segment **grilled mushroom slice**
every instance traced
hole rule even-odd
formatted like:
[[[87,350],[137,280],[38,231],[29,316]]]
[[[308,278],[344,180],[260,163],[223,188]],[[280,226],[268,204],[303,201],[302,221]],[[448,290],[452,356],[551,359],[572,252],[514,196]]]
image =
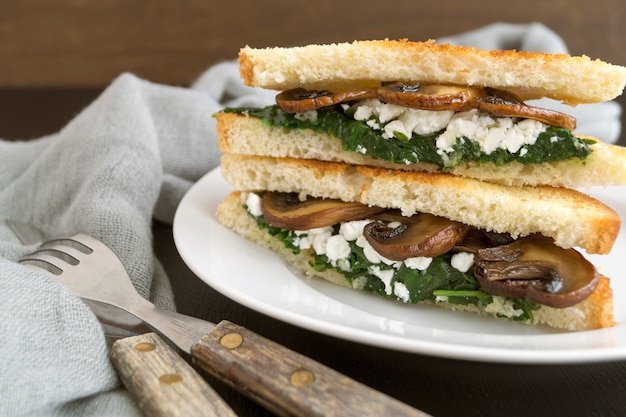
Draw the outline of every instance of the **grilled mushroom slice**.
[[[464,87],[448,85],[429,85],[392,83],[383,86],[378,89],[378,98],[385,103],[426,110],[442,110],[465,111],[474,107],[474,99],[487,96],[483,88],[471,87]]]
[[[508,244],[514,241],[514,240],[509,233],[504,233],[490,232],[483,229],[478,229],[472,228],[465,237],[465,238],[455,245],[452,251],[459,252],[465,252],[476,253],[478,250]]]
[[[389,259],[400,261],[412,257],[434,257],[447,252],[463,239],[470,229],[467,225],[429,214],[420,213],[413,216],[395,228],[389,227],[379,222],[368,223],[364,228],[363,235],[374,249],[381,255]]]
[[[499,117],[516,117],[534,119],[553,126],[562,127],[572,131],[576,129],[576,118],[566,114],[553,110],[535,107],[527,105],[518,97],[512,93],[491,88],[487,88],[488,96],[481,98],[476,98],[474,101],[476,108],[491,115]]]
[[[376,97],[376,89],[363,89],[339,92],[334,93],[329,91],[308,90],[301,88],[297,88],[284,91],[277,95],[276,100],[279,107],[287,113],[293,113],[304,112],[330,106],[348,101],[359,100]]]
[[[523,298],[531,302],[557,308],[565,308],[576,304],[588,297],[595,289],[600,278],[593,265],[574,249],[564,249],[556,246],[551,239],[540,236],[523,237],[510,244],[478,250],[474,258],[477,266],[475,273],[482,290],[489,294],[515,298]]]
[[[261,204],[262,213],[271,226],[288,228],[292,230],[306,230],[319,227],[330,226],[344,221],[359,220],[380,212],[385,209],[378,207],[372,207],[356,202],[347,202],[331,199],[311,198],[301,201],[296,193],[267,192],[263,196]]]

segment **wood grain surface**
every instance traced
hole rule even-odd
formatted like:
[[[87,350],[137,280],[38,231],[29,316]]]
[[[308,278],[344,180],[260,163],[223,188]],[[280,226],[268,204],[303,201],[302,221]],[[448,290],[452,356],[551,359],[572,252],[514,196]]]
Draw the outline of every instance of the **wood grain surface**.
[[[184,359],[155,333],[147,333],[141,335],[120,339],[113,344],[111,351],[111,358],[123,383],[135,398],[138,405],[146,416],[161,417],[235,417],[236,415],[230,407]]]
[[[380,392],[374,390],[320,363],[282,346],[245,328],[227,321],[222,321],[208,334],[192,347],[191,352],[195,362],[201,367],[269,410],[283,417],[312,417],[317,416],[338,417],[383,416],[406,417],[429,417],[428,415]]]

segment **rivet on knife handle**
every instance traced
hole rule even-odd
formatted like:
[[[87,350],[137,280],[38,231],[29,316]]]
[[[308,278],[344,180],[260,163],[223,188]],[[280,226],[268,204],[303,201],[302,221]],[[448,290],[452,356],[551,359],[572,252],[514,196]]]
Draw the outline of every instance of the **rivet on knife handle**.
[[[402,417],[407,416],[424,417],[428,415],[350,378],[319,363],[260,336],[242,327],[224,320],[190,349],[195,362],[212,374],[280,416],[387,416]]]
[[[236,415],[228,405],[223,400],[193,368],[157,335],[153,333],[147,333],[137,336],[124,338],[115,342],[111,350],[111,357],[124,384],[135,397],[140,408],[145,416],[197,416],[232,417]]]

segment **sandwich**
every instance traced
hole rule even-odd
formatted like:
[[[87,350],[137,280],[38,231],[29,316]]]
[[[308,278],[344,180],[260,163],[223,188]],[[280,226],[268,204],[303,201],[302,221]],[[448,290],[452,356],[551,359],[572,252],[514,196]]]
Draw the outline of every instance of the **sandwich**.
[[[622,148],[575,134],[575,122],[569,115],[525,105],[525,100],[548,97],[573,105],[609,100],[620,94],[626,82],[626,69],[583,57],[507,51],[486,51],[427,42],[390,41],[386,40],[294,48],[242,49],[240,53],[241,74],[246,84],[277,90],[277,104],[261,109],[225,109],[217,114],[219,142],[223,152],[221,174],[237,189],[218,207],[217,218],[225,227],[275,252],[300,273],[407,303],[422,303],[574,331],[614,326],[611,283],[583,255],[609,253],[622,223],[610,207],[574,189],[579,186],[624,184],[626,180],[626,155]]]
[[[548,98],[574,106],[611,100],[620,95],[626,82],[626,68],[586,57],[510,51],[487,51],[438,43],[383,40],[289,48],[241,49],[239,56],[241,77],[247,85],[278,90],[277,103],[269,107],[229,109],[217,115],[220,145],[227,152],[327,160],[405,170],[440,171],[507,185],[548,185],[570,187],[626,184],[626,148],[603,143],[600,139],[575,134],[576,120],[567,114],[526,104],[527,100]]]

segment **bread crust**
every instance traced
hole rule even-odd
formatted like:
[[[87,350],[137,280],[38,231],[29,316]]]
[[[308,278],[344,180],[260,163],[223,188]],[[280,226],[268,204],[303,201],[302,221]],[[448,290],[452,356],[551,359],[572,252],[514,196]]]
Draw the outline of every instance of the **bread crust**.
[[[316,277],[327,280],[337,285],[350,287],[341,273],[331,270],[321,272],[315,271],[308,263],[310,255],[306,250],[296,256],[279,241],[257,226],[256,222],[244,211],[242,203],[243,194],[239,192],[233,192],[218,206],[216,215],[219,222],[236,233],[247,239],[271,250],[305,276]],[[570,330],[585,330],[609,327],[615,324],[613,314],[613,297],[608,278],[601,276],[599,284],[595,291],[586,299],[577,305],[563,309],[559,309],[542,306],[539,310],[534,312],[535,324],[546,324],[552,327]],[[450,309],[467,311],[484,315],[490,315],[485,310],[473,305],[465,306],[454,305],[446,303],[436,303],[437,306]]]
[[[223,154],[222,159],[222,175],[238,190],[266,190],[299,193],[316,197],[337,198],[346,201],[357,201],[368,205],[400,209],[406,215],[423,212],[441,216],[483,229],[502,233],[507,232],[515,237],[539,233],[554,239],[556,244],[562,247],[581,247],[589,253],[605,254],[609,252],[619,232],[621,222],[617,213],[596,199],[575,190],[545,186],[529,187],[513,187],[490,183],[443,173],[427,173],[392,170],[324,161],[234,154]]]
[[[626,83],[626,68],[587,57],[508,50],[484,50],[468,47],[436,43],[433,39],[426,42],[411,42],[406,39],[396,40],[385,39],[284,48],[278,47],[257,49],[246,46],[239,51],[240,73],[246,85],[279,90],[297,88],[338,90],[359,87],[379,85],[386,81],[417,82],[427,84],[445,84],[483,86],[503,89],[513,92],[525,100],[547,97],[573,105],[611,100],[621,94]]]
[[[220,112],[216,116],[219,147],[223,152],[265,156],[315,159],[361,165],[367,165],[391,169],[431,172],[438,171],[438,167],[432,164],[422,163],[407,164],[395,163],[369,157],[356,152],[343,151],[340,139],[327,134],[307,129],[290,129],[264,124],[260,119],[243,114],[227,113]],[[518,162],[513,162],[500,167],[492,163],[483,163],[476,165],[467,163],[446,171],[452,174],[505,185],[521,186],[526,185],[548,185],[571,188],[594,186],[626,185],[626,148],[614,145],[608,145],[595,138],[585,137],[597,141],[591,148],[593,152],[584,160],[574,158],[570,160],[551,163],[524,165]]]

